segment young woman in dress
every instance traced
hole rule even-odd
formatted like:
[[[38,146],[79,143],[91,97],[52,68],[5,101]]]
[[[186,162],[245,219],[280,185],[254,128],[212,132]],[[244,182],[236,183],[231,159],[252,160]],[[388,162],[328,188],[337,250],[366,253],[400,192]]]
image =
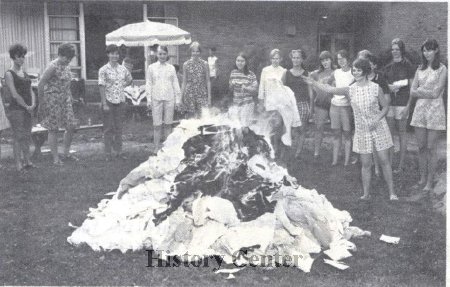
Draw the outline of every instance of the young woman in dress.
[[[396,130],[398,132],[400,151],[400,158],[398,166],[394,171],[395,174],[402,171],[404,167],[404,163],[407,147],[407,113],[402,113],[406,106],[409,99],[410,88],[414,77],[415,71],[413,64],[404,57],[405,51],[405,43],[400,39],[397,38],[392,41],[391,46],[392,60],[384,69],[384,74],[386,77],[390,90],[391,102],[389,111],[387,115],[387,121],[393,135]],[[394,150],[392,150],[391,160],[393,157]]]
[[[12,100],[8,109],[8,117],[13,133],[13,149],[16,168],[19,171],[25,168],[35,167],[34,166],[30,159],[30,144],[32,125],[32,114],[36,106],[36,98],[31,86],[31,80],[27,73],[23,72],[23,66],[27,49],[20,44],[15,44],[9,48],[10,59],[11,58],[13,62],[12,66],[5,74],[5,79],[6,85],[11,95]]]
[[[232,116],[237,118],[244,127],[249,127],[254,116],[254,108],[255,104],[252,96],[257,93],[256,92],[258,88],[258,84],[256,76],[248,67],[248,58],[242,51],[236,58],[235,65],[235,69],[232,70],[229,81],[229,87],[233,95],[233,105],[229,111]]]
[[[443,95],[447,82],[447,69],[440,61],[440,52],[438,42],[433,39],[427,39],[421,47],[422,57],[422,65],[418,68],[411,86],[410,94],[410,98],[402,115],[402,118],[406,118],[413,98],[417,98],[416,104],[411,121],[411,125],[415,127],[415,133],[419,148],[419,164],[420,178],[417,187],[424,186],[423,191],[427,192],[431,190],[433,186],[437,162],[437,141],[441,132],[446,129],[445,108],[443,100]]]
[[[360,199],[365,200],[370,199],[370,189],[372,161],[372,154],[374,153],[378,156],[383,173],[384,178],[387,184],[390,196],[390,200],[399,200],[394,191],[392,175],[392,170],[389,158],[389,150],[393,145],[391,135],[385,117],[388,111],[389,103],[379,85],[368,79],[371,69],[369,61],[362,59],[357,59],[353,64],[353,70],[352,72],[356,82],[347,87],[334,87],[316,82],[310,78],[306,80],[318,89],[338,95],[344,95],[350,102],[354,113],[355,129],[355,133],[353,141],[353,151],[360,154],[362,165],[362,176],[363,190],[364,194]],[[382,110],[379,109],[381,104]]]
[[[294,130],[295,136],[295,143],[294,148],[295,154],[295,158],[299,158],[301,154],[305,140],[306,132],[306,128],[309,118],[312,113],[313,105],[312,88],[303,80],[302,76],[306,77],[310,74],[304,68],[303,62],[306,58],[306,53],[302,50],[292,50],[289,55],[293,65],[291,69],[286,72],[286,84],[294,93],[297,103],[297,107],[302,125]]]
[[[331,103],[330,111],[331,127],[334,133],[333,150],[333,156],[332,165],[334,166],[338,164],[338,157],[342,143],[342,138],[344,138],[344,165],[347,166],[350,160],[351,144],[351,118],[352,112],[350,104],[347,97],[338,94],[334,94]],[[348,87],[354,80],[351,69],[349,56],[348,52],[344,50],[340,50],[337,54],[337,61],[340,68],[334,71],[333,75],[331,80],[337,88]]]
[[[54,165],[62,166],[63,164],[58,154],[58,148],[57,133],[60,128],[65,128],[64,139],[64,160],[79,160],[70,154],[70,148],[74,131],[76,126],[76,121],[74,115],[72,104],[72,97],[70,88],[72,77],[71,71],[69,65],[75,54],[75,48],[70,44],[63,44],[58,47],[58,57],[52,61],[44,72],[42,77],[38,85],[38,92],[40,101],[39,106],[39,112],[42,126],[49,130],[48,139],[53,159]]]
[[[182,97],[183,106],[189,117],[193,117],[200,118],[202,113],[202,109],[209,108],[211,105],[211,86],[208,63],[200,58],[201,52],[201,45],[197,42],[193,42],[190,46],[191,58],[183,64],[183,68]]]
[[[324,131],[324,127],[327,120],[329,116],[329,112],[331,103],[332,94],[324,92],[320,90],[316,90],[313,94],[313,99],[314,105],[312,105],[312,112],[314,115],[315,132],[314,133],[314,159],[317,160],[320,154],[320,150],[322,143]],[[311,77],[315,80],[323,84],[329,83],[334,71],[332,61],[333,63],[333,59],[332,54],[328,51],[324,51],[319,54],[320,65],[319,69],[311,73]]]

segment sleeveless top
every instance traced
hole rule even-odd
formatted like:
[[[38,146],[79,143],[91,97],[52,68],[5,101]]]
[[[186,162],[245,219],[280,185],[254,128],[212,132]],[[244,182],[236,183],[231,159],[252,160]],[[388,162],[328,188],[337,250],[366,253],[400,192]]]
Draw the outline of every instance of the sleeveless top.
[[[346,87],[350,85],[354,80],[354,78],[351,72],[351,69],[345,72],[341,69],[338,69],[334,71],[334,75],[335,83],[336,87]],[[349,106],[350,104],[345,96],[339,95],[334,95],[331,101],[332,104],[336,106]]]
[[[6,72],[10,72],[13,77],[13,80],[15,88],[17,92],[22,98],[27,105],[31,105],[32,103],[32,99],[30,91],[31,87],[31,80],[28,74],[24,72],[24,76],[22,77],[18,76],[13,70],[9,70]],[[16,100],[13,97],[10,104],[9,109],[14,110],[26,110],[25,108],[18,104]]]
[[[294,93],[297,102],[308,102],[308,104],[310,99],[309,96],[309,91],[308,84],[303,80],[301,76],[308,76],[308,73],[305,69],[303,72],[300,76],[296,76],[292,74],[292,73],[289,69],[286,73],[286,86],[288,86]]]

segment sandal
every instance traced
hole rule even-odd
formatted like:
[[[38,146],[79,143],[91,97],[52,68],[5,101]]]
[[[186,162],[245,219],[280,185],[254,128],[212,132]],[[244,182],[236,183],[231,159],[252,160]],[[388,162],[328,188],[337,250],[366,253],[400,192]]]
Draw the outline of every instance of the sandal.
[[[24,169],[34,169],[38,167],[31,162],[28,163],[23,166]]]
[[[365,201],[367,201],[371,199],[371,196],[369,195],[365,196],[367,195],[364,195],[360,197],[360,200]]]
[[[390,201],[398,201],[399,199],[397,195],[394,194],[390,195],[390,199],[389,197]]]

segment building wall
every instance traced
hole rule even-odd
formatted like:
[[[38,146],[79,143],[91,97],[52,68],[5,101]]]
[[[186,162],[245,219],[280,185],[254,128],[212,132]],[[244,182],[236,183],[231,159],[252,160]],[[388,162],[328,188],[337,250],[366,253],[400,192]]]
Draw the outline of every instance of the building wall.
[[[426,38],[435,38],[439,43],[444,61],[446,61],[447,55],[447,41],[448,27],[447,23],[448,7],[448,3],[432,3],[416,2],[414,3],[382,3],[382,5],[372,7],[359,15],[361,18],[366,20],[361,21],[362,25],[357,38],[361,39],[359,46],[360,49],[367,49],[380,52],[389,49],[391,40],[398,37],[404,40],[408,50],[418,56],[420,52],[420,47]]]
[[[40,71],[45,67],[44,22],[44,8],[43,3],[29,2],[8,2],[0,1],[0,32],[1,37],[0,44],[0,77],[3,77],[6,70],[10,68],[11,64],[8,51],[10,45],[17,43],[21,43],[28,47],[28,53],[25,62],[25,69],[36,69]]]

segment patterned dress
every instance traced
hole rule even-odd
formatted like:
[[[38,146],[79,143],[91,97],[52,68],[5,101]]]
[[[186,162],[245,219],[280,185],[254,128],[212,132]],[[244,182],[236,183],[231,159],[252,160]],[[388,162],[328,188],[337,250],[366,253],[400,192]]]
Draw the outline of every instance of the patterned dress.
[[[354,112],[355,126],[355,132],[353,142],[353,151],[360,154],[371,154],[374,150],[379,151],[385,150],[393,146],[392,138],[385,118],[381,119],[376,125],[375,129],[371,131],[369,129],[370,122],[375,119],[380,110],[378,99],[379,88],[378,84],[371,82],[367,83],[369,84],[362,87],[355,84],[350,85],[349,90],[349,94],[350,102]]]
[[[444,91],[442,91],[438,97],[434,99],[428,99],[420,98],[417,100],[411,122],[412,126],[434,130],[446,130],[445,108],[443,100],[443,95]],[[442,63],[439,68],[435,70],[428,68],[425,70],[418,70],[418,88],[422,87],[427,90],[432,91],[438,84],[440,74],[446,72],[446,67]]]
[[[50,130],[56,130],[62,127],[66,128],[76,126],[76,121],[74,115],[72,104],[72,97],[70,89],[71,79],[71,74],[69,66],[65,66],[58,63],[58,58],[50,63],[49,67],[55,67],[55,72],[51,78],[47,82],[44,87],[44,91],[42,99],[39,102],[39,116],[41,120],[41,125]]]
[[[183,107],[186,112],[197,114],[195,115],[200,115],[202,108],[208,107],[208,95],[206,79],[207,66],[207,62],[201,59],[195,60],[191,58],[184,63],[184,68],[186,75],[186,83],[185,90],[183,96]]]

